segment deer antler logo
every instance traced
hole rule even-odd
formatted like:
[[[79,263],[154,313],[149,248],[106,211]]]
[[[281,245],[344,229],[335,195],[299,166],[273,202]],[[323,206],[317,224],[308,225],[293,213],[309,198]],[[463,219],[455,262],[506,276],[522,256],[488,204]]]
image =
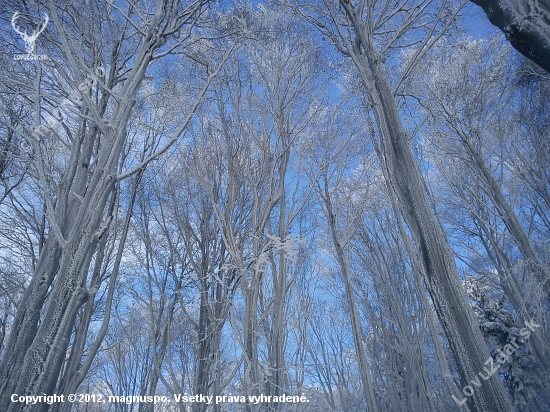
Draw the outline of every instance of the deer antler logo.
[[[25,30],[23,30],[16,25],[16,22],[19,17],[19,12],[15,12],[12,18],[11,23],[13,28],[22,38],[26,46],[26,50],[28,54],[32,54],[34,51],[35,43],[38,37],[45,29],[49,21],[49,16],[45,13],[44,16],[45,18],[43,24],[38,26],[36,30],[34,30],[30,36]]]

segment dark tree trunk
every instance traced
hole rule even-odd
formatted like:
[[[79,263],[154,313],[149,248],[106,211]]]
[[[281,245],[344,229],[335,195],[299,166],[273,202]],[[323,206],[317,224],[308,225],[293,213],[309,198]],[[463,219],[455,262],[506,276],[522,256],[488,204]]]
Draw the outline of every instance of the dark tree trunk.
[[[491,23],[502,30],[513,47],[522,54],[534,62],[548,72],[550,72],[550,1],[546,0],[470,0],[474,3],[480,6],[485,12]]]

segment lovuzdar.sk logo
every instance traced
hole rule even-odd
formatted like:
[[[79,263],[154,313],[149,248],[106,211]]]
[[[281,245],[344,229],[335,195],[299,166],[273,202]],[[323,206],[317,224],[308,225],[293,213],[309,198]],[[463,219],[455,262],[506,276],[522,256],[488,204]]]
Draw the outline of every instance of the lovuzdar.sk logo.
[[[46,55],[41,55],[35,54],[35,49],[36,41],[39,36],[45,29],[49,21],[49,16],[45,12],[44,19],[31,34],[28,34],[27,31],[18,26],[16,22],[20,17],[19,12],[15,12],[11,20],[11,24],[13,29],[20,35],[23,40],[25,44],[25,49],[27,54],[14,55],[14,60],[42,60],[46,58]]]

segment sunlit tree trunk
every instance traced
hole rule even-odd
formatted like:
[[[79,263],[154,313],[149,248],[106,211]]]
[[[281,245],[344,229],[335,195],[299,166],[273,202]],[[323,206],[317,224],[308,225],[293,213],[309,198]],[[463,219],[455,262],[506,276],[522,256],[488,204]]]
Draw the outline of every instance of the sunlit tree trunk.
[[[98,108],[84,92],[83,100],[94,120],[86,133],[84,129],[72,149],[71,162],[60,185],[54,210],[52,201],[47,205],[52,231],[45,245],[33,278],[24,298],[19,307],[0,365],[0,409],[11,412],[27,410],[44,410],[48,408],[48,404],[32,405],[10,402],[11,393],[24,395],[49,394],[54,392],[79,309],[90,298],[86,285],[90,263],[103,236],[107,235],[112,216],[105,216],[105,210],[108,199],[113,195],[121,155],[126,139],[126,127],[131,115],[136,96],[155,51],[164,45],[179,23],[178,16],[178,0],[168,2],[159,2],[135,59],[133,67],[128,73],[125,83],[118,93],[118,101],[113,110],[111,119],[106,125],[101,118],[108,100],[109,92],[102,90],[105,96]],[[50,1],[49,8],[53,19],[60,30],[69,61],[74,70],[83,69],[75,53],[70,47],[54,4]],[[94,171],[88,171],[94,142],[98,141],[101,135],[102,143],[94,157]],[[41,313],[50,284],[52,288],[42,318]],[[39,164],[38,169],[41,174],[38,142],[35,146]],[[36,88],[40,91],[40,71]],[[118,63],[115,59],[111,64],[114,70]],[[111,56],[116,59],[116,49]],[[45,193],[50,190],[44,186]]]
[[[461,379],[465,386],[480,371],[490,355],[459,279],[454,260],[454,255],[448,244],[444,233],[437,221],[428,201],[428,196],[406,132],[399,115],[396,99],[387,79],[385,70],[380,61],[380,56],[373,44],[367,27],[360,17],[360,13],[346,0],[340,2],[354,31],[353,46],[348,46],[348,51],[353,59],[368,95],[379,133],[379,154],[384,174],[402,207],[407,225],[418,246],[426,279],[426,283],[440,321],[446,334],[459,369]],[[472,397],[468,398],[474,410],[485,411],[512,411],[513,409],[502,382],[496,374],[488,380],[483,382],[482,387],[476,389]]]

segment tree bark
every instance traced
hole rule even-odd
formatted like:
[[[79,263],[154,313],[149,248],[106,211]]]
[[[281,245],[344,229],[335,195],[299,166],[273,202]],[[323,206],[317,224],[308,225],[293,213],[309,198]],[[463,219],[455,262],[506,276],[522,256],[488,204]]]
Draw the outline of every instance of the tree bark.
[[[469,306],[467,298],[460,282],[454,260],[454,255],[429,205],[427,193],[405,131],[399,117],[395,100],[383,73],[379,67],[373,75],[374,93],[370,93],[374,107],[375,116],[380,129],[382,154],[385,174],[403,206],[406,221],[419,247],[427,285],[433,302],[457,363],[462,382],[466,385],[469,379],[475,377],[490,356],[478,325]],[[489,380],[483,382],[483,386],[474,392],[472,409],[480,411],[513,411],[510,401],[502,383],[497,375],[493,375]]]
[[[491,23],[500,29],[515,49],[545,70],[550,73],[550,0],[470,0],[483,9]]]
[[[86,283],[89,265],[96,250],[101,236],[105,236],[109,223],[109,218],[104,219],[106,203],[114,189],[117,169],[126,136],[126,126],[131,114],[136,95],[155,51],[165,43],[168,38],[159,36],[158,30],[162,22],[170,18],[171,13],[177,12],[172,5],[160,2],[134,64],[119,95],[120,100],[107,127],[103,124],[91,127],[90,133],[97,133],[100,127],[103,134],[103,144],[96,158],[96,167],[90,177],[87,169],[78,175],[67,172],[64,181],[60,186],[60,197],[56,206],[54,226],[64,228],[57,233],[51,234],[43,250],[43,257],[33,275],[33,280],[17,313],[13,332],[10,336],[5,353],[0,364],[0,409],[10,412],[47,410],[48,404],[30,405],[9,402],[12,393],[23,395],[52,394],[55,389],[78,311],[88,298]],[[40,325],[38,323],[45,296],[55,276],[57,277],[51,291],[51,295]],[[70,192],[79,193],[83,186],[84,190],[81,202],[76,202]],[[79,146],[73,149],[74,161],[81,163]],[[78,67],[72,50],[68,50],[69,58],[73,57],[71,64]],[[55,20],[60,20],[55,13],[55,5],[50,3]],[[168,31],[172,27],[169,23],[163,29]]]
[[[446,237],[430,207],[428,196],[420,171],[398,111],[396,99],[391,89],[377,51],[358,14],[346,0],[339,0],[355,31],[355,43],[350,52],[369,97],[377,124],[380,138],[380,161],[383,167],[384,175],[403,208],[405,220],[419,248],[427,285],[438,316],[445,332],[458,367],[464,386],[480,372],[490,355],[459,278],[454,259],[454,255],[447,242]],[[467,398],[473,411],[495,412],[513,411],[509,397],[499,377],[496,373],[473,392],[472,397]]]

